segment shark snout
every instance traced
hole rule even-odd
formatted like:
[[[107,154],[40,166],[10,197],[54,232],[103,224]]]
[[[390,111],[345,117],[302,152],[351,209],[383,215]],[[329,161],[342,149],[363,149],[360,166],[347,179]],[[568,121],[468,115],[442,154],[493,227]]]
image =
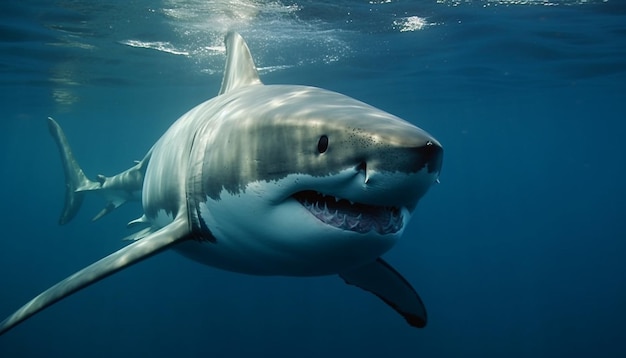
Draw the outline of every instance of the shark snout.
[[[439,143],[435,141],[428,140],[425,145],[416,148],[417,155],[418,167],[421,169],[425,168],[429,174],[434,173],[438,174],[441,170],[443,158],[443,149]]]
[[[438,142],[428,140],[424,145],[416,147],[395,149],[378,157],[371,158],[370,160],[361,160],[355,167],[356,171],[361,172],[365,174],[365,182],[367,183],[369,176],[368,172],[381,170],[391,172],[415,173],[424,170],[426,174],[438,176],[442,166],[443,156],[443,150],[441,146]]]
[[[441,171],[443,156],[443,148],[433,137],[424,137],[405,145],[392,145],[381,143],[373,151],[368,151],[367,155],[360,161],[356,163],[356,169],[360,171],[368,171],[409,174],[422,173],[429,176],[436,175]]]
[[[356,201],[372,204],[379,204],[408,207],[412,210],[418,201],[438,179],[441,171],[443,159],[443,149],[439,142],[430,136],[424,135],[420,137],[413,136],[410,141],[394,145],[380,143],[377,150],[368,152],[368,156],[362,158],[354,163],[354,168],[358,179],[355,183],[359,189],[360,194],[354,194]]]

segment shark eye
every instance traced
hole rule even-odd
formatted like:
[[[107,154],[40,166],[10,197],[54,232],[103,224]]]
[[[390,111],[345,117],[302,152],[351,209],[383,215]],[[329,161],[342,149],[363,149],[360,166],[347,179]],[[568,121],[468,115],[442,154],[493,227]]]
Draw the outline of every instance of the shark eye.
[[[319,153],[324,153],[327,151],[329,143],[329,140],[327,136],[326,135],[322,135],[319,140],[317,148]]]

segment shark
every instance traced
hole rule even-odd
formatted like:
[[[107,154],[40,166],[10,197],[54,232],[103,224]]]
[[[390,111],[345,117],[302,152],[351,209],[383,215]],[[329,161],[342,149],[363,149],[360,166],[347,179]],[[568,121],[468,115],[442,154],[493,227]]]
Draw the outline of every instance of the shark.
[[[81,289],[167,249],[175,250],[186,257],[214,268],[255,275],[310,276],[337,275],[346,282],[378,297],[403,317],[410,326],[421,328],[427,325],[426,309],[420,297],[408,281],[381,257],[397,242],[406,228],[419,200],[439,178],[443,157],[443,147],[433,136],[407,121],[345,95],[316,87],[293,85],[266,85],[262,83],[248,46],[238,33],[230,32],[225,36],[226,63],[221,87],[217,96],[196,106],[174,122],[140,161],[128,169],[111,177],[99,175],[93,180],[87,177],[76,160],[63,130],[53,118],[48,119],[49,128],[61,155],[66,183],[65,203],[59,223],[67,225],[76,215],[86,194],[100,193],[107,203],[94,219],[99,219],[129,201],[140,201],[144,213],[128,225],[140,229],[128,237],[130,244],[73,274],[41,293],[0,323],[0,335],[5,333],[33,315]]]

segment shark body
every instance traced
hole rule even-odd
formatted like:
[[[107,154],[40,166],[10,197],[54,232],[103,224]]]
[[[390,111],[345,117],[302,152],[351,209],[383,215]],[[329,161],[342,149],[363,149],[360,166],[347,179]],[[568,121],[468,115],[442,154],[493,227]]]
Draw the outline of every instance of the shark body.
[[[75,216],[85,194],[98,191],[107,199],[107,205],[94,219],[102,217],[127,201],[141,200],[144,214],[128,225],[144,227],[129,237],[133,243],[77,272],[43,292],[0,323],[0,335],[53,303],[101,279],[163,250],[171,248],[200,263],[227,270],[256,275],[312,276],[338,274],[349,284],[357,286],[376,295],[402,315],[411,326],[424,327],[427,321],[425,306],[411,285],[394,269],[380,258],[401,236],[419,200],[440,175],[443,151],[441,145],[428,133],[402,119],[341,94],[314,87],[262,84],[245,41],[236,32],[226,35],[227,59],[223,82],[218,96],[195,107],[178,119],[135,166],[112,177],[98,176],[96,181],[88,179],[76,161],[60,126],[50,117],[49,127],[61,153],[66,179],[66,200],[60,223],[65,224]]]

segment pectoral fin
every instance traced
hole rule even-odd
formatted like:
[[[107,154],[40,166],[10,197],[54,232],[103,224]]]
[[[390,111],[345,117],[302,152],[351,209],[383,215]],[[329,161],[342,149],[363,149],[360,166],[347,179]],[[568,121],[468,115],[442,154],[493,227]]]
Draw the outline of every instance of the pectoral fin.
[[[36,313],[69,295],[116,272],[151,256],[171,245],[187,238],[189,231],[186,218],[181,217],[175,220],[170,224],[138,241],[123,248],[112,254],[77,272],[40,294],[10,316],[0,323],[0,335],[4,333]]]
[[[375,261],[347,272],[340,273],[340,275],[346,283],[359,287],[376,295],[403,316],[410,325],[415,327],[422,328],[427,324],[427,316],[425,307],[419,296],[407,280],[403,277],[392,267],[380,258]]]

